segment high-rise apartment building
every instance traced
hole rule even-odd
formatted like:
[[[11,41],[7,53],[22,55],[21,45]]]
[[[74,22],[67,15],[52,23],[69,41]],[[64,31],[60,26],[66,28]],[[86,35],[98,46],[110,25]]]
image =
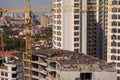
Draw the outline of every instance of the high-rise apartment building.
[[[87,14],[87,54],[92,55],[96,57],[98,57],[102,59],[106,59],[107,54],[106,56],[105,53],[106,55],[106,48],[103,46],[106,46],[106,42],[107,30],[106,32],[107,28],[108,12],[109,5],[107,4],[109,4],[107,0],[88,0],[87,3],[87,11],[88,9]]]
[[[86,53],[87,51],[87,40],[86,42],[87,36],[86,37],[87,32],[87,28],[86,30],[87,24],[87,16],[86,14],[88,13],[83,13],[79,11],[84,8],[85,10],[86,8],[86,4],[88,3],[84,2],[80,1],[82,0],[53,0],[54,11],[53,16],[54,23],[53,24],[53,48],[75,51],[80,52]],[[83,5],[85,7],[83,7],[79,5]]]
[[[106,0],[70,0],[69,1],[63,0],[53,0],[53,4],[55,12],[53,13],[54,17],[53,35],[53,48],[58,48],[68,50],[76,51],[89,54],[90,55],[91,55],[102,58],[105,57],[106,59],[106,56],[102,54],[105,50],[104,49],[104,45],[106,45],[105,40],[106,42],[106,37],[105,35],[107,23],[107,10],[106,10],[108,5],[106,4],[108,4]]]

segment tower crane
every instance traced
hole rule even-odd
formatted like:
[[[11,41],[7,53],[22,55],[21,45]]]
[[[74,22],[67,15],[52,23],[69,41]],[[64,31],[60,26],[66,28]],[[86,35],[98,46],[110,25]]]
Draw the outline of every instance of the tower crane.
[[[0,12],[20,12],[24,13],[24,22],[26,33],[25,31],[26,41],[26,56],[25,54],[26,58],[25,65],[26,68],[25,73],[26,75],[25,80],[32,80],[32,65],[31,67],[32,63],[32,46],[31,31],[32,24],[31,21],[31,12],[53,12],[51,11],[56,12],[57,12],[57,10],[51,9],[50,10],[50,6],[44,7],[37,7],[38,9],[31,10],[30,4],[30,0],[24,0],[24,7],[26,8],[22,9],[0,9]],[[73,11],[72,8],[73,7],[75,6],[69,5],[65,5],[67,6],[61,6],[57,8],[61,8],[61,7],[64,9],[61,11]],[[95,11],[97,10],[78,10],[81,12]],[[103,7],[105,5],[90,5],[90,7],[93,6]],[[110,6],[112,5],[108,4],[106,5]],[[43,10],[38,10],[41,8]],[[69,6],[69,10],[68,8]],[[71,10],[70,8],[71,6]],[[2,50],[4,50],[3,48]],[[1,37],[2,39],[2,36]]]
[[[0,34],[1,42],[2,54],[0,55],[4,56],[4,45],[3,38],[3,34]]]
[[[30,0],[24,0],[25,2],[24,1],[25,6],[25,10],[24,15],[25,15],[25,19],[24,22],[25,20],[24,24],[25,22],[26,32],[25,31],[26,39],[26,59],[25,68],[26,66],[25,74],[27,74],[29,75],[26,75],[25,80],[32,80],[32,72],[31,74],[32,70],[31,72],[32,65],[31,67],[32,61],[32,45],[31,32],[32,23],[31,22],[31,15],[30,4]]]

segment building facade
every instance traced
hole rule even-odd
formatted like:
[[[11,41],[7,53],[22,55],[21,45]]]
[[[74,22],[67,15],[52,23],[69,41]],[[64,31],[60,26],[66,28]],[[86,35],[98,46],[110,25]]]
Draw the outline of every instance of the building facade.
[[[120,17],[120,13],[119,15],[120,11],[120,7],[119,4],[120,6],[120,1],[118,0],[108,0],[108,1],[111,5],[111,6],[108,10],[108,19],[107,34],[107,45],[106,49],[107,53],[107,62],[114,62],[116,66],[117,72],[117,80],[120,80],[120,19],[119,21]]]
[[[104,53],[104,46],[106,46],[105,41],[106,41],[105,30],[105,26],[107,26],[107,12],[105,12],[107,8],[106,8],[108,5],[106,0],[70,0],[69,1],[65,0],[53,0],[54,11],[53,16],[54,21],[53,32],[53,48],[59,48],[61,49],[75,51],[80,52],[102,58],[104,57],[104,55],[100,53]]]

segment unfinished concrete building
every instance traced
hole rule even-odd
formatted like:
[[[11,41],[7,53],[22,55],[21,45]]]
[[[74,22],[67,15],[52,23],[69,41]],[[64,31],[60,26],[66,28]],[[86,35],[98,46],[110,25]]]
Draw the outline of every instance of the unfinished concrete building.
[[[24,79],[23,75],[24,77],[23,72],[23,63],[21,62],[15,61],[11,61],[5,62],[7,61],[3,62],[1,62],[5,59],[1,59],[0,62],[0,80],[24,80]]]
[[[111,64],[106,63],[106,62],[94,57],[86,55],[80,53],[76,53],[69,51],[62,50],[46,49],[48,50],[44,49],[46,50],[41,50],[33,51],[32,64],[32,80],[116,80],[116,70],[114,68],[114,64],[111,63]],[[25,55],[24,53],[24,57],[25,59]],[[24,69],[26,69],[25,67]]]
[[[24,80],[23,69],[23,62],[19,61],[15,60],[22,57],[21,56],[21,55],[19,51],[10,51],[6,52],[5,56],[2,56],[1,53],[2,53],[0,50],[0,80]]]

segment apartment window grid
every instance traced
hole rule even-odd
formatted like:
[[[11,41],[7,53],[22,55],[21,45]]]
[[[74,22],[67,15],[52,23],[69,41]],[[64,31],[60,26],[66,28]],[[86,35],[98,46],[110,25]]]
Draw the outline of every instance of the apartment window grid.
[[[117,44],[114,40],[112,43],[111,41],[111,46],[114,47],[116,47]]]
[[[117,37],[114,33],[111,37],[112,40],[116,40],[117,38]]]
[[[56,41],[54,41],[54,45],[57,46],[61,47],[61,43],[60,42],[63,39],[60,37],[62,33],[61,33],[61,24],[63,24],[61,23],[61,18],[62,18],[61,13],[62,13],[61,7],[62,8],[62,6],[61,6],[61,0],[56,0],[57,3],[54,4],[56,6],[54,7],[56,11],[54,13],[57,13],[55,14],[55,18],[56,18],[55,23],[57,24],[55,25],[56,26],[56,29],[55,30],[56,33],[55,34],[53,29],[53,34],[58,36],[57,37],[54,37],[55,39],[54,40],[56,40]],[[56,42],[57,41],[57,42]]]
[[[74,43],[74,47],[79,47],[79,43]]]
[[[112,5],[120,5],[120,1],[119,0],[117,1],[118,0],[113,0],[112,3]]]
[[[118,56],[117,60],[120,60],[120,56]]]
[[[80,27],[79,25],[80,23],[79,18],[80,20],[80,13],[79,15],[80,11],[80,1],[78,0],[74,0],[74,26],[75,24],[74,29],[75,32],[74,33],[75,38],[74,36],[74,43],[75,41],[74,46],[74,51],[78,52],[79,50],[80,49],[76,49],[80,46],[79,43],[75,43],[79,41],[79,37],[76,36],[79,36],[80,33],[76,31],[79,31]]]
[[[8,78],[8,73],[6,72],[2,72],[1,70],[1,75],[0,79],[3,80],[8,80],[8,79],[7,76]]]
[[[111,49],[111,53],[116,53],[116,49]]]
[[[112,28],[111,32],[113,33],[117,33],[117,29],[116,28]]]
[[[118,23],[118,27],[120,27],[120,20]]]
[[[61,2],[61,0],[57,0],[57,2]]]
[[[120,54],[120,49],[118,49],[118,54]]]
[[[117,67],[120,67],[120,63],[117,63]]]
[[[117,19],[118,16],[115,14],[113,14],[112,17],[112,19]]]
[[[74,36],[79,36],[79,32],[74,32]]]
[[[114,55],[112,55],[111,58],[111,60],[116,60],[116,56]]]
[[[120,74],[120,70],[117,70],[117,74]]]
[[[79,2],[79,0],[74,0],[74,2]]]
[[[5,76],[8,76],[8,74],[9,73],[5,72]]]
[[[117,26],[117,21],[112,21],[112,26]]]
[[[120,15],[118,15],[118,19],[120,19]]]
[[[77,41],[79,41],[79,37],[75,37],[74,39],[75,43]]]
[[[120,76],[117,76],[117,80],[120,80]]]
[[[79,26],[74,26],[74,30],[79,30]]]
[[[112,12],[117,12],[117,8],[113,7],[115,8],[112,8]]]
[[[61,47],[61,43],[59,42],[57,42],[57,46]]]
[[[120,49],[112,48],[111,51],[112,54],[120,54]],[[120,60],[120,55],[119,58]]]

